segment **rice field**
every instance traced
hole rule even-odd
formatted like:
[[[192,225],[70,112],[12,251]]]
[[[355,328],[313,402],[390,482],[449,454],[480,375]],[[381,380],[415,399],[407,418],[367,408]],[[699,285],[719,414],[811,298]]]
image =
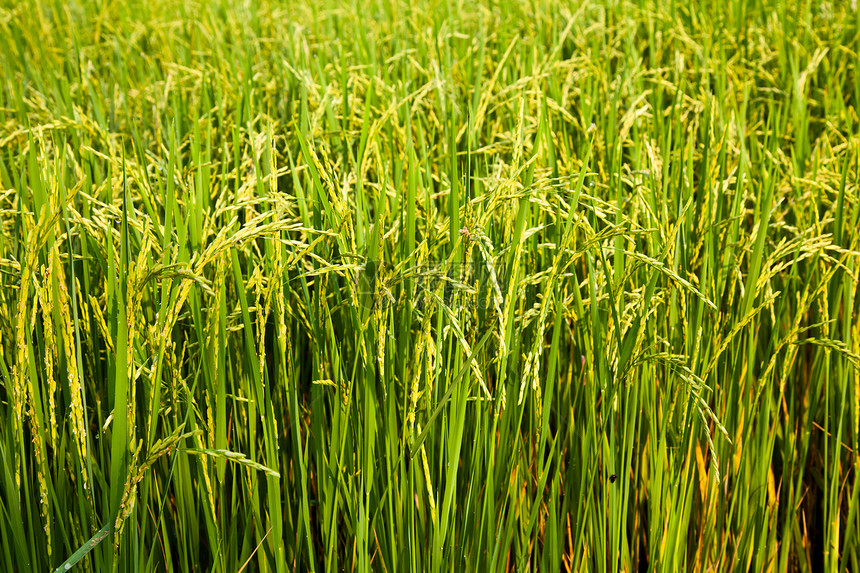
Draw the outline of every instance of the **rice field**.
[[[725,0],[333,1],[0,0],[0,570],[12,572],[563,571],[860,572],[860,327],[858,287],[860,268],[860,13],[852,1]]]

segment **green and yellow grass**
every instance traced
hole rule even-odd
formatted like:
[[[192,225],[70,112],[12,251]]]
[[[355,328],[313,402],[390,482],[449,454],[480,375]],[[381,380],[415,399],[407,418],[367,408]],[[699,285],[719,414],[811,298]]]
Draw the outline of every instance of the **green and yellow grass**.
[[[846,2],[752,0],[459,2],[77,1],[2,0],[0,18],[0,571],[250,571],[859,571],[860,321],[858,314],[860,162],[860,14]]]

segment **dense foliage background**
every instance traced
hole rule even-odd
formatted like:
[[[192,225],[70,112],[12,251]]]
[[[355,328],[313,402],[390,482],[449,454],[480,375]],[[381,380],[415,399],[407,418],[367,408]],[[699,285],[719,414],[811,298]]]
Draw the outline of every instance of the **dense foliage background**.
[[[677,1],[366,2],[1,1],[0,33],[0,571],[169,571],[858,571],[860,404],[858,55],[860,15],[849,2],[745,0]]]

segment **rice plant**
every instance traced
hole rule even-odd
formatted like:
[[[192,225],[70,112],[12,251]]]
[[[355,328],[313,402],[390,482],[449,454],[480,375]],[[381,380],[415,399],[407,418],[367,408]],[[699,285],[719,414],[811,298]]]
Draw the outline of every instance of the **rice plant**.
[[[851,2],[591,0],[368,2],[133,0],[129,2],[1,0],[0,22],[0,570],[13,572],[568,571],[860,571],[860,456],[860,232],[860,14]]]

